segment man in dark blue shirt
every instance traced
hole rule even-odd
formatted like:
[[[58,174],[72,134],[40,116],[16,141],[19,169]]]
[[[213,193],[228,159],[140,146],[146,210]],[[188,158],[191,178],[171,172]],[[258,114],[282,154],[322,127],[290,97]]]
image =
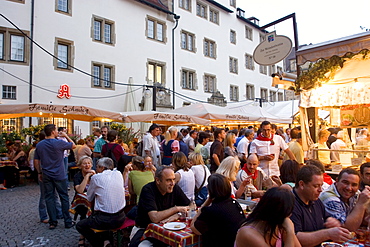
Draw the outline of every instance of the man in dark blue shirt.
[[[50,218],[49,221],[49,229],[55,229],[57,225],[57,214],[54,194],[55,190],[58,192],[61,202],[65,228],[70,228],[73,226],[72,219],[69,213],[69,207],[70,205],[68,195],[66,172],[64,165],[64,150],[69,150],[76,147],[72,140],[68,136],[65,132],[62,132],[60,136],[65,137],[68,142],[56,139],[58,137],[58,133],[54,124],[49,124],[44,127],[46,138],[37,144],[35,153],[34,162],[35,168],[37,169],[39,176],[39,180],[43,182],[45,191],[45,199],[48,213]]]
[[[302,246],[320,246],[321,243],[328,240],[332,240],[338,242],[344,242],[351,238],[350,231],[342,227],[339,221],[331,217],[326,213],[324,205],[318,198],[322,190],[323,178],[322,172],[315,166],[307,165],[301,168],[298,173],[296,183],[293,192],[295,196],[295,205],[292,214],[290,218],[294,224],[296,235]]]

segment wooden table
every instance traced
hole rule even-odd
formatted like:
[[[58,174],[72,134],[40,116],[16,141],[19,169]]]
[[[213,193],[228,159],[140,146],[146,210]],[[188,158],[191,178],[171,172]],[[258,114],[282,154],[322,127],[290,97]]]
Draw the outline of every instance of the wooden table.
[[[0,172],[4,173],[5,186],[7,187],[11,187],[17,185],[18,182],[16,177],[16,173],[19,168],[18,167],[17,163],[14,161],[6,160],[8,161],[0,161]]]
[[[143,238],[151,237],[159,240],[173,247],[183,247],[202,246],[201,243],[201,236],[197,235],[188,227],[182,230],[174,231],[168,230],[163,227],[163,224],[158,224],[152,223],[150,224],[149,224],[144,233]]]

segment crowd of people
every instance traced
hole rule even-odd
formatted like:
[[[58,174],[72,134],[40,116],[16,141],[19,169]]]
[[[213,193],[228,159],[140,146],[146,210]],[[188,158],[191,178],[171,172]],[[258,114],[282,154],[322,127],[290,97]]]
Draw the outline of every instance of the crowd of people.
[[[295,128],[285,131],[265,120],[256,131],[254,127],[238,130],[216,128],[211,131],[200,131],[171,127],[163,134],[160,126],[153,123],[140,142],[136,141],[129,146],[117,140],[117,132],[106,126],[94,130],[95,140],[88,138],[76,144],[67,136],[65,128],[57,128],[52,124],[44,126],[44,138],[35,147],[32,161],[40,183],[40,221],[49,224],[49,229],[56,229],[59,219],[63,218],[65,228],[72,228],[75,224],[70,215],[69,210],[81,217],[75,228],[80,234],[79,247],[86,246],[87,242],[92,246],[104,246],[108,241],[95,231],[119,228],[127,218],[135,221],[130,238],[130,247],[142,246],[167,246],[155,238],[143,238],[144,231],[150,223],[164,223],[177,220],[183,215],[189,215],[190,206],[196,204],[198,209],[191,222],[191,228],[194,233],[202,236],[202,246],[318,246],[325,241],[345,242],[353,237],[351,233],[363,225],[370,225],[370,212],[366,211],[370,204],[370,163],[363,163],[359,172],[351,168],[343,169],[335,181],[325,173],[327,155],[320,152],[316,160],[305,158],[302,150],[300,128]],[[68,195],[68,167],[73,163],[81,169],[73,178],[75,194],[71,207]],[[247,217],[236,199],[253,200],[259,202]],[[126,207],[126,195],[136,196],[136,206]],[[323,146],[329,137],[325,131],[320,131],[318,143]],[[75,161],[68,159],[71,153],[75,155]]]

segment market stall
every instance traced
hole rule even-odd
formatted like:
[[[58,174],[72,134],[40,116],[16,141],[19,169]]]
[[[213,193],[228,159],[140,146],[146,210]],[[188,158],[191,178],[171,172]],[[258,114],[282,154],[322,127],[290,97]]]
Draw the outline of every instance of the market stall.
[[[296,84],[296,88],[300,93],[301,97],[300,106],[300,110],[303,114],[301,123],[307,137],[305,149],[309,149],[312,143],[309,136],[310,128],[318,129],[317,114],[313,116],[308,116],[307,110],[314,109],[322,109],[330,111],[330,126],[339,127],[346,130],[351,129],[344,132],[348,136],[349,142],[347,148],[349,150],[354,142],[356,132],[356,128],[361,128],[368,127],[370,123],[370,96],[368,93],[370,89],[370,32],[365,32],[350,36],[313,45],[305,46],[297,51],[297,55],[298,65],[301,66],[307,62],[312,62],[308,70],[302,72],[297,79]],[[353,153],[352,151],[352,157],[357,157]]]

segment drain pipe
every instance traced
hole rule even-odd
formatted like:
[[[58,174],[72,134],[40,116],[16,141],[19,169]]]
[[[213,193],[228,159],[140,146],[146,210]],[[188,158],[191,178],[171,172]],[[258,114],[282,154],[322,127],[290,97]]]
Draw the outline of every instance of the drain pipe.
[[[175,57],[174,40],[174,35],[175,29],[176,29],[178,25],[178,21],[180,18],[180,16],[175,14],[174,13],[174,18],[176,22],[175,26],[172,29],[172,81],[173,93],[172,91],[173,99],[173,109],[175,109]]]
[[[30,42],[30,54],[29,73],[29,103],[32,103],[33,100],[32,97],[33,75],[33,42]],[[34,14],[35,0],[32,0],[31,3],[31,11],[30,30],[30,37],[32,41],[34,37]],[[31,127],[32,123],[32,117],[29,117],[29,127]]]

